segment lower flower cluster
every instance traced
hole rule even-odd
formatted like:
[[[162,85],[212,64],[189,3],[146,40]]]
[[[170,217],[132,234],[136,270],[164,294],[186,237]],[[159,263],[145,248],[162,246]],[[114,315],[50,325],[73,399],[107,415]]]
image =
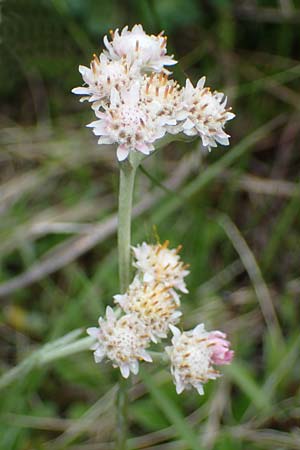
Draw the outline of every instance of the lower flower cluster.
[[[199,394],[203,394],[203,384],[210,380],[216,378],[220,375],[214,366],[218,365],[229,364],[233,357],[233,353],[230,349],[230,344],[225,334],[219,331],[207,332],[203,324],[196,326],[193,330],[182,332],[175,326],[178,322],[182,314],[180,310],[180,293],[188,293],[184,279],[188,274],[187,266],[181,260],[179,254],[181,247],[170,249],[168,240],[163,244],[150,245],[145,243],[133,248],[134,261],[133,265],[136,269],[136,274],[126,293],[114,296],[114,301],[119,307],[114,311],[111,307],[107,306],[105,318],[99,317],[99,327],[88,328],[87,333],[96,339],[93,346],[95,362],[99,363],[105,358],[112,362],[113,367],[119,367],[123,377],[128,378],[130,373],[137,374],[139,369],[139,361],[152,362],[151,354],[147,351],[152,342],[157,343],[166,338],[170,329],[173,334],[172,345],[165,348],[171,362],[171,371],[176,387],[177,393],[181,393],[185,389],[194,387],[198,390]]]

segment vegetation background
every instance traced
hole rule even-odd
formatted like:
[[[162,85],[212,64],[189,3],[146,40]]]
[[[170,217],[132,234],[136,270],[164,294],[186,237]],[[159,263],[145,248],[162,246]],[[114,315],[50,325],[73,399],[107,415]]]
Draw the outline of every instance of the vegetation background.
[[[88,65],[93,53],[102,51],[102,36],[111,29],[141,22],[149,34],[166,30],[169,51],[180,61],[173,74],[181,82],[188,76],[193,82],[206,74],[208,85],[226,93],[237,117],[227,128],[232,136],[230,148],[219,148],[209,154],[202,153],[198,140],[193,144],[174,143],[147,160],[138,176],[135,199],[138,206],[133,227],[133,242],[170,239],[172,247],[183,243],[183,259],[191,264],[191,273],[187,281],[190,292],[183,300],[184,327],[189,328],[202,321],[211,329],[224,329],[229,335],[236,353],[236,360],[220,380],[207,384],[202,398],[192,391],[177,396],[167,368],[144,365],[130,392],[130,449],[280,450],[300,448],[300,410],[299,249],[300,227],[299,145],[300,131],[300,0],[261,1],[249,0],[1,0],[0,138],[0,221],[1,373],[23,362],[22,370],[9,384],[4,374],[0,381],[1,393],[0,450],[114,450],[112,439],[115,422],[114,398],[117,372],[108,365],[95,365],[90,351],[48,362],[41,359],[29,359],[34,351],[71,331],[93,325],[118,291],[115,221],[117,202],[118,172],[114,151],[97,146],[95,138],[84,125],[92,120],[92,111],[69,92],[81,83],[78,64]]]

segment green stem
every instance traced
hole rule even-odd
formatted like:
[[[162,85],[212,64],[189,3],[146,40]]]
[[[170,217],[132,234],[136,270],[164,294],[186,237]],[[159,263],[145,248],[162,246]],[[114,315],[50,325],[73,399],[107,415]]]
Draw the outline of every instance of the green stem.
[[[128,389],[127,391],[128,383],[120,374],[119,379],[119,387],[116,400],[117,404],[117,412],[116,435],[116,450],[127,450],[127,427],[128,429],[127,421],[128,413],[127,415],[128,403]]]
[[[130,283],[131,253],[130,249],[131,241],[131,226],[132,204],[135,175],[138,164],[131,164],[128,160],[120,165],[119,203],[118,208],[118,250],[119,270],[120,292],[125,293]],[[127,415],[128,393],[127,395],[128,382],[120,374],[119,381],[119,387],[117,397],[117,416],[116,439],[116,450],[126,450],[127,446]]]
[[[119,269],[120,291],[122,294],[126,292],[130,282],[130,254],[131,232],[131,223],[132,201],[136,168],[127,162],[121,164],[120,173],[119,196],[118,219],[118,249]]]

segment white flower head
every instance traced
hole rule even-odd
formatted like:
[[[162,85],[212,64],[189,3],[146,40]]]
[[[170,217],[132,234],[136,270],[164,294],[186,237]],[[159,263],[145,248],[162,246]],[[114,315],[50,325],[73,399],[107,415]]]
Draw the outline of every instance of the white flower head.
[[[183,117],[186,116],[182,125],[182,130],[186,135],[191,136],[200,135],[203,146],[208,148],[215,147],[219,144],[224,145],[229,145],[229,135],[225,133],[224,129],[225,123],[236,116],[231,112],[231,108],[226,108],[227,99],[224,94],[216,91],[212,93],[209,87],[204,88],[205,77],[202,77],[194,88],[189,79],[187,79],[185,88],[183,88]]]
[[[144,242],[140,245],[133,247],[134,259],[133,266],[137,268],[142,275],[145,282],[150,282],[155,281],[178,290],[184,293],[188,293],[184,279],[189,273],[187,269],[188,265],[184,264],[180,259],[179,252],[181,250],[181,246],[179,246],[175,249],[168,249],[169,241],[165,241],[164,244],[157,244],[151,245]]]
[[[177,394],[180,394],[185,389],[196,388],[200,395],[204,394],[203,385],[211,379],[215,379],[221,375],[213,366],[213,364],[230,364],[233,357],[233,351],[229,350],[230,343],[226,339],[226,335],[218,331],[215,331],[210,333],[206,331],[202,323],[192,330],[181,333],[179,329],[171,325],[170,326],[173,333],[172,346],[166,347],[166,351],[170,357],[171,365],[171,371],[176,387]]]
[[[121,295],[115,295],[114,299],[126,313],[135,313],[141,321],[145,324],[153,342],[157,342],[159,339],[166,338],[169,331],[169,325],[177,323],[182,313],[177,309],[180,304],[179,297],[176,292],[163,284],[155,281],[149,283],[145,283],[140,280],[139,276],[136,276],[125,294]]]
[[[119,91],[113,88],[111,92],[110,101],[110,105],[104,106],[104,111],[95,111],[96,115],[99,119],[86,126],[92,127],[95,135],[99,137],[98,144],[118,144],[117,157],[119,161],[125,160],[131,151],[137,151],[147,155],[155,149],[154,142],[158,139],[162,138],[167,131],[163,126],[164,120],[152,113],[140,99],[140,83],[136,82],[128,89],[123,89]]]
[[[118,319],[115,314],[112,308],[108,306],[106,310],[106,319],[99,317],[99,328],[94,327],[86,329],[88,334],[96,338],[96,342],[91,348],[94,352],[95,363],[100,363],[105,357],[112,361],[113,367],[119,367],[123,377],[127,379],[130,373],[137,374],[139,369],[139,361],[142,360],[152,362],[151,356],[145,350],[150,344],[150,337],[145,325],[138,318],[136,314],[128,314],[123,316]]]
[[[120,89],[126,87],[128,88],[133,81],[141,77],[140,73],[135,64],[129,64],[124,58],[116,61],[112,61],[102,53],[99,58],[95,54],[90,64],[90,68],[83,66],[79,66],[79,72],[81,73],[85,86],[79,87],[72,89],[72,93],[83,96],[80,100],[81,101],[87,100],[93,103],[93,109],[97,109],[109,100],[112,88]]]
[[[136,61],[142,70],[160,72],[166,66],[177,64],[176,63],[172,56],[168,56],[166,46],[167,38],[163,36],[163,32],[156,36],[154,35],[147,35],[143,29],[142,25],[135,25],[130,32],[128,26],[124,27],[120,34],[118,29],[110,32],[112,41],[108,40],[107,36],[104,37],[104,43],[107,50],[105,54],[113,60],[117,60],[124,57],[131,63]]]

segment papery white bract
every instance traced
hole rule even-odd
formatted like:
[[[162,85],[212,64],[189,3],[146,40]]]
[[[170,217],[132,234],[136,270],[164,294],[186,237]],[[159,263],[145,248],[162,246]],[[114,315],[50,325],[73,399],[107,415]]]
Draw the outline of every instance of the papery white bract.
[[[204,325],[200,324],[190,331],[182,332],[177,328],[171,325],[170,326],[173,333],[172,346],[166,347],[166,351],[170,357],[171,365],[171,372],[173,376],[177,393],[180,394],[185,389],[196,388],[200,395],[204,394],[203,385],[211,379],[215,379],[221,375],[213,366],[213,364],[229,364],[232,360],[234,353],[229,349],[230,343],[226,339],[226,335],[217,331],[209,333],[205,330]]]
[[[104,106],[104,111],[95,111],[96,116],[100,119],[86,126],[92,127],[95,135],[99,137],[98,144],[118,144],[117,157],[120,162],[126,159],[131,151],[137,151],[147,155],[154,150],[154,142],[158,139],[162,138],[166,132],[164,126],[164,120],[158,116],[153,114],[153,110],[150,111],[140,99],[140,84],[137,82],[131,86],[130,90],[125,90],[118,91],[113,88],[111,93],[109,106]]]
[[[229,135],[225,133],[224,129],[225,123],[236,116],[231,112],[231,108],[226,108],[227,99],[224,94],[216,91],[212,93],[209,87],[204,88],[205,78],[206,77],[202,77],[194,88],[189,79],[187,79],[185,88],[183,88],[181,117],[184,118],[180,129],[188,136],[193,136],[200,135],[203,146],[208,148],[215,147],[219,144],[224,145],[229,145]]]
[[[169,241],[165,241],[165,244],[157,244],[151,245],[144,242],[140,245],[133,247],[134,259],[133,266],[136,267],[141,274],[145,282],[155,281],[178,290],[184,293],[188,293],[184,279],[189,273],[187,269],[188,265],[185,265],[180,259],[179,252],[182,246],[179,246],[175,249],[168,249]]]
[[[146,283],[141,280],[139,276],[136,276],[125,294],[121,295],[115,295],[114,299],[126,313],[135,313],[138,317],[146,326],[152,340],[155,343],[162,338],[166,338],[169,331],[169,325],[177,323],[182,314],[178,309],[180,302],[179,297],[176,292],[163,284],[154,280],[150,283]]]
[[[106,319],[99,317],[99,328],[93,327],[87,329],[87,333],[96,339],[96,343],[91,348],[94,352],[95,363],[100,363],[105,357],[112,361],[113,367],[119,367],[123,377],[127,379],[131,372],[137,375],[139,368],[139,360],[144,360],[152,363],[152,357],[146,352],[146,348],[150,345],[150,337],[144,324],[139,319],[136,314],[128,314],[123,316],[118,319],[115,314],[112,308],[108,306],[106,310]]]
[[[132,63],[135,62],[140,66],[142,70],[159,72],[166,66],[177,64],[176,63],[172,56],[168,56],[166,46],[167,39],[161,32],[158,36],[152,35],[147,35],[143,29],[142,25],[135,25],[132,30],[128,30],[128,26],[124,27],[120,34],[118,29],[111,33],[111,41],[108,40],[107,36],[104,37],[104,43],[107,49],[108,50],[104,53],[113,60],[117,60],[121,58],[126,58],[128,62]]]

